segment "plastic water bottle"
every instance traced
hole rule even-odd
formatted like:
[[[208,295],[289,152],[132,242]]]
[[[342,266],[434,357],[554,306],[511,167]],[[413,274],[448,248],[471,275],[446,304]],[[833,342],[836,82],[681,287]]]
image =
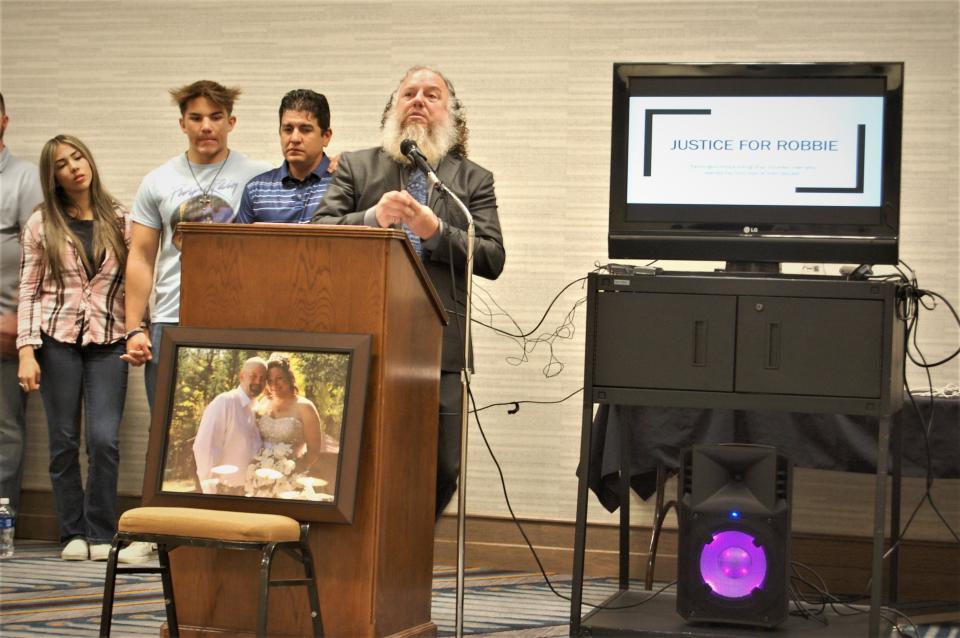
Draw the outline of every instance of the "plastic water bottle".
[[[9,502],[9,498],[4,497],[0,499],[0,558],[10,558],[14,553],[15,517],[15,513]]]

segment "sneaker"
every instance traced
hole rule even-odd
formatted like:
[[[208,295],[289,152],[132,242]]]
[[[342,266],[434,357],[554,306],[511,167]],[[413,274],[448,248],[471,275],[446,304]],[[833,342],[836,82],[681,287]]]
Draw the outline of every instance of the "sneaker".
[[[61,559],[69,561],[78,561],[87,560],[89,555],[88,549],[88,545],[85,539],[77,537],[70,540],[61,552]]]
[[[89,558],[93,561],[107,561],[111,547],[111,544],[101,543],[89,545]]]
[[[147,562],[153,559],[156,548],[156,544],[145,542],[133,542],[127,547],[120,550],[118,554],[118,562],[128,564],[137,564]]]

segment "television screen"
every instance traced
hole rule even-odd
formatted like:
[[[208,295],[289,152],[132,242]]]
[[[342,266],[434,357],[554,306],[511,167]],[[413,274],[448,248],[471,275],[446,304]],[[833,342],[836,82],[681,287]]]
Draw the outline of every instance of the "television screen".
[[[899,221],[899,176],[902,98],[902,63],[827,63],[819,64],[614,64],[609,251],[610,257],[774,262],[801,261],[860,263],[896,263]]]

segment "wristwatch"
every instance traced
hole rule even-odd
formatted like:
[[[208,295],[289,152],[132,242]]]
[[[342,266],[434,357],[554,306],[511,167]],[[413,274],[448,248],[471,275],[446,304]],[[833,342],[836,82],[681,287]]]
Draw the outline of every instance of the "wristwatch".
[[[131,338],[136,335],[144,332],[143,328],[138,327],[128,331],[125,335],[125,340],[129,340]]]

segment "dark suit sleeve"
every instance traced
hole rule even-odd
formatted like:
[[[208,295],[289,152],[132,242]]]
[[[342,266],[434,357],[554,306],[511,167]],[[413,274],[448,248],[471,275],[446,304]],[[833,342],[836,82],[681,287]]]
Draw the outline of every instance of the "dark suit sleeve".
[[[312,223],[332,225],[342,224],[353,225],[364,225],[364,218],[365,210],[358,210],[360,194],[362,194],[362,185],[356,183],[350,153],[344,153],[340,160],[331,183],[321,203],[313,215]]]
[[[471,170],[462,172],[453,188],[473,216],[475,228],[474,261],[474,274],[490,279],[497,279],[503,270],[505,259],[505,252],[498,214],[493,174],[473,164]],[[466,259],[466,219],[452,199],[445,202],[443,210],[438,214],[445,223],[437,246],[431,251],[430,260],[437,262],[449,263],[452,249],[454,263],[460,270]]]

